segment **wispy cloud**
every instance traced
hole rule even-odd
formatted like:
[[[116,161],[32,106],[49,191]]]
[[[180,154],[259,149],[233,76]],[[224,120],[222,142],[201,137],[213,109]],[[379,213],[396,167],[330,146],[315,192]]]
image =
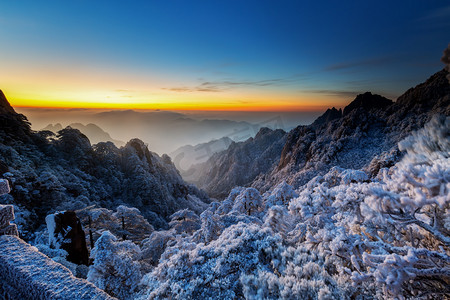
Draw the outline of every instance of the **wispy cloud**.
[[[234,88],[239,87],[261,87],[282,85],[294,82],[300,79],[299,75],[286,78],[278,78],[262,80],[255,80],[257,81],[249,80],[238,81],[236,80],[210,81],[205,81],[196,86],[191,87],[185,86],[176,87],[162,88],[162,89],[171,91],[176,92],[220,92]]]
[[[341,63],[333,64],[329,66],[324,69],[326,71],[336,71],[355,68],[364,67],[377,66],[381,64],[385,64],[391,62],[393,59],[393,57],[380,57],[376,58],[373,58],[365,60],[362,60],[350,62],[345,62]]]
[[[419,19],[419,21],[434,20],[441,20],[450,18],[450,5],[448,6],[442,7],[438,9],[433,10],[428,13]]]
[[[344,97],[349,98],[353,98],[357,95],[361,93],[361,91],[351,90],[337,90],[329,89],[314,89],[312,90],[304,90],[303,92],[315,93],[320,94],[327,95]]]
[[[415,20],[420,26],[425,28],[429,30],[433,30],[450,26],[450,4],[449,6],[445,6],[438,9],[435,9],[428,12],[423,16]]]
[[[135,96],[131,95],[136,92],[134,90],[124,89],[117,89],[114,91],[123,94],[119,97],[124,98],[134,98]],[[109,96],[108,98],[110,98]]]

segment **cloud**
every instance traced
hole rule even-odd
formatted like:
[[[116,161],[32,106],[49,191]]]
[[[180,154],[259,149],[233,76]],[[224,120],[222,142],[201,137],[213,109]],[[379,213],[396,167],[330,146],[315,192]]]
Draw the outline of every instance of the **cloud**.
[[[303,90],[302,92],[316,93],[319,94],[335,96],[341,97],[348,98],[352,100],[358,95],[371,90],[369,89],[354,90],[348,89],[350,90],[345,90],[321,89],[317,89],[315,90]],[[396,99],[399,95],[384,91],[371,91],[373,93],[381,95],[388,98],[389,99]]]
[[[299,79],[299,75],[286,78],[280,78],[261,80],[254,81],[250,80],[237,81],[235,80],[211,81],[205,81],[198,85],[193,87],[181,86],[183,87],[178,87],[162,88],[162,89],[171,91],[176,92],[220,92],[234,88],[243,86],[246,87],[262,87],[279,85],[283,85],[288,83],[297,81]]]
[[[325,71],[337,71],[347,69],[362,67],[375,66],[382,64],[385,64],[390,62],[394,59],[391,57],[381,57],[377,58],[374,58],[370,59],[351,62],[347,62],[335,64],[329,66],[325,68]]]
[[[209,83],[204,83],[200,85],[195,87],[179,87],[163,88],[161,89],[175,92],[219,92],[223,90],[217,87],[213,86],[206,85]]]
[[[343,90],[323,89],[316,89],[314,90],[304,90],[301,92],[305,92],[314,93],[328,95],[345,97],[352,98],[357,97],[355,96],[361,93],[361,91],[349,90]]]

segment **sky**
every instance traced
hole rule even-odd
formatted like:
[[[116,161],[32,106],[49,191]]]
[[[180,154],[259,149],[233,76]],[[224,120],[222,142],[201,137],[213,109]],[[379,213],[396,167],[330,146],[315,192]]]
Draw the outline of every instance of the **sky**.
[[[20,1],[5,0],[0,2],[0,86],[14,107],[24,107],[188,110],[223,111],[320,111],[332,106],[344,107],[360,92],[371,91],[395,99],[407,89],[423,81],[429,76],[443,67],[439,59],[450,40],[450,1],[264,1],[209,0],[205,1],[168,0],[164,1],[83,1]]]

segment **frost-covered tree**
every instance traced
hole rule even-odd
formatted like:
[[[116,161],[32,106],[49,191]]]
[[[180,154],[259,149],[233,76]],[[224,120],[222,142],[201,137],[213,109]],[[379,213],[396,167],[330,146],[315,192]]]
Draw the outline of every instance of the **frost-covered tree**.
[[[104,231],[108,231],[121,239],[128,239],[138,244],[152,233],[154,229],[142,215],[138,209],[121,205],[114,211],[105,208],[101,208],[90,206],[84,208],[76,211],[83,225],[87,237],[92,236],[94,243]],[[91,242],[89,238],[88,242],[88,246],[91,246]]]
[[[259,214],[263,209],[262,198],[260,194],[256,189],[252,188],[247,188],[241,192],[235,199],[234,204],[232,208],[233,211],[249,215],[250,216],[259,216]]]
[[[169,224],[170,228],[174,229],[176,233],[181,234],[179,233],[184,233],[191,234],[197,230],[201,227],[200,219],[199,216],[192,211],[188,209],[184,209],[177,212],[170,216],[171,220]]]
[[[221,234],[219,238],[206,245],[202,243],[194,244],[188,241],[179,241],[178,250],[169,257],[162,257],[158,266],[150,273],[144,276],[143,282],[145,290],[142,295],[142,299],[165,299],[169,298],[184,299],[222,298],[227,299],[243,298],[243,287],[240,279],[242,275],[257,274],[258,270],[273,269],[272,261],[280,258],[280,238],[272,235],[270,230],[261,228],[254,224],[239,223],[228,228]]]
[[[140,281],[142,276],[139,260],[141,253],[140,248],[131,241],[118,241],[117,238],[108,231],[105,231],[96,242],[94,247],[91,252],[91,257],[93,260],[93,265],[91,265],[86,279],[91,282],[101,289],[105,291],[109,294],[120,299],[132,299],[134,294],[137,290]]]
[[[142,262],[143,262],[151,266],[155,266],[158,265],[160,257],[164,252],[169,242],[175,240],[175,234],[173,230],[168,231],[155,231],[146,239],[141,242],[142,258]]]
[[[283,182],[279,184],[270,192],[268,196],[264,194],[265,198],[265,203],[266,207],[271,207],[275,205],[280,205],[287,206],[292,198],[294,198],[298,196],[298,195],[293,188],[284,181]]]
[[[441,298],[449,293],[449,210],[449,118],[438,118],[400,144],[400,149],[406,153],[402,160],[389,168],[380,168],[377,177],[371,179],[365,171],[334,167],[322,176],[317,176],[297,191],[284,183],[262,196],[255,189],[235,188],[223,203],[213,203],[200,215],[202,226],[191,235],[175,236],[167,243],[157,266],[144,276],[142,292],[138,296],[143,299],[183,298],[206,298],[293,299],[332,299]],[[253,202],[254,214],[244,208],[247,202]]]

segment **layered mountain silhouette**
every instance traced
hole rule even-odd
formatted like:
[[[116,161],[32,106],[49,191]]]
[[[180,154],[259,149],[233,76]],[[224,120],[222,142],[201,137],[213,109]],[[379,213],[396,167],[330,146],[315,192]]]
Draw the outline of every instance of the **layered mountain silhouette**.
[[[448,71],[442,70],[433,75],[423,83],[407,91],[394,102],[382,96],[368,92],[359,95],[341,111],[335,108],[329,109],[309,126],[299,126],[287,133],[268,133],[267,129],[262,129],[256,138],[239,143],[235,143],[228,149],[213,156],[205,163],[197,167],[199,171],[196,183],[212,197],[224,198],[235,185],[251,186],[266,191],[284,181],[296,188],[306,183],[315,176],[324,174],[333,166],[357,169],[364,168],[372,176],[376,176],[380,168],[392,165],[402,157],[397,147],[397,143],[413,131],[419,129],[436,114],[450,115],[450,85],[447,79]],[[265,142],[260,142],[263,135]]]
[[[180,172],[184,179],[188,181],[193,181],[196,176],[195,171],[195,166],[193,169],[192,166],[195,165],[200,164],[206,161],[214,154],[222,151],[227,149],[233,141],[233,140],[228,137],[225,137],[205,143],[201,143],[193,146],[189,145],[183,146],[174,151],[169,154],[173,159],[175,165]]]
[[[114,143],[118,147],[124,146],[126,144],[122,141],[118,140],[112,138],[109,133],[108,133],[98,126],[94,124],[90,123],[86,125],[79,123],[70,123],[69,127],[77,129],[88,137],[91,143],[95,144],[101,142],[107,142],[109,141]],[[50,124],[41,130],[48,130],[56,133],[64,128],[59,122],[55,124]]]

